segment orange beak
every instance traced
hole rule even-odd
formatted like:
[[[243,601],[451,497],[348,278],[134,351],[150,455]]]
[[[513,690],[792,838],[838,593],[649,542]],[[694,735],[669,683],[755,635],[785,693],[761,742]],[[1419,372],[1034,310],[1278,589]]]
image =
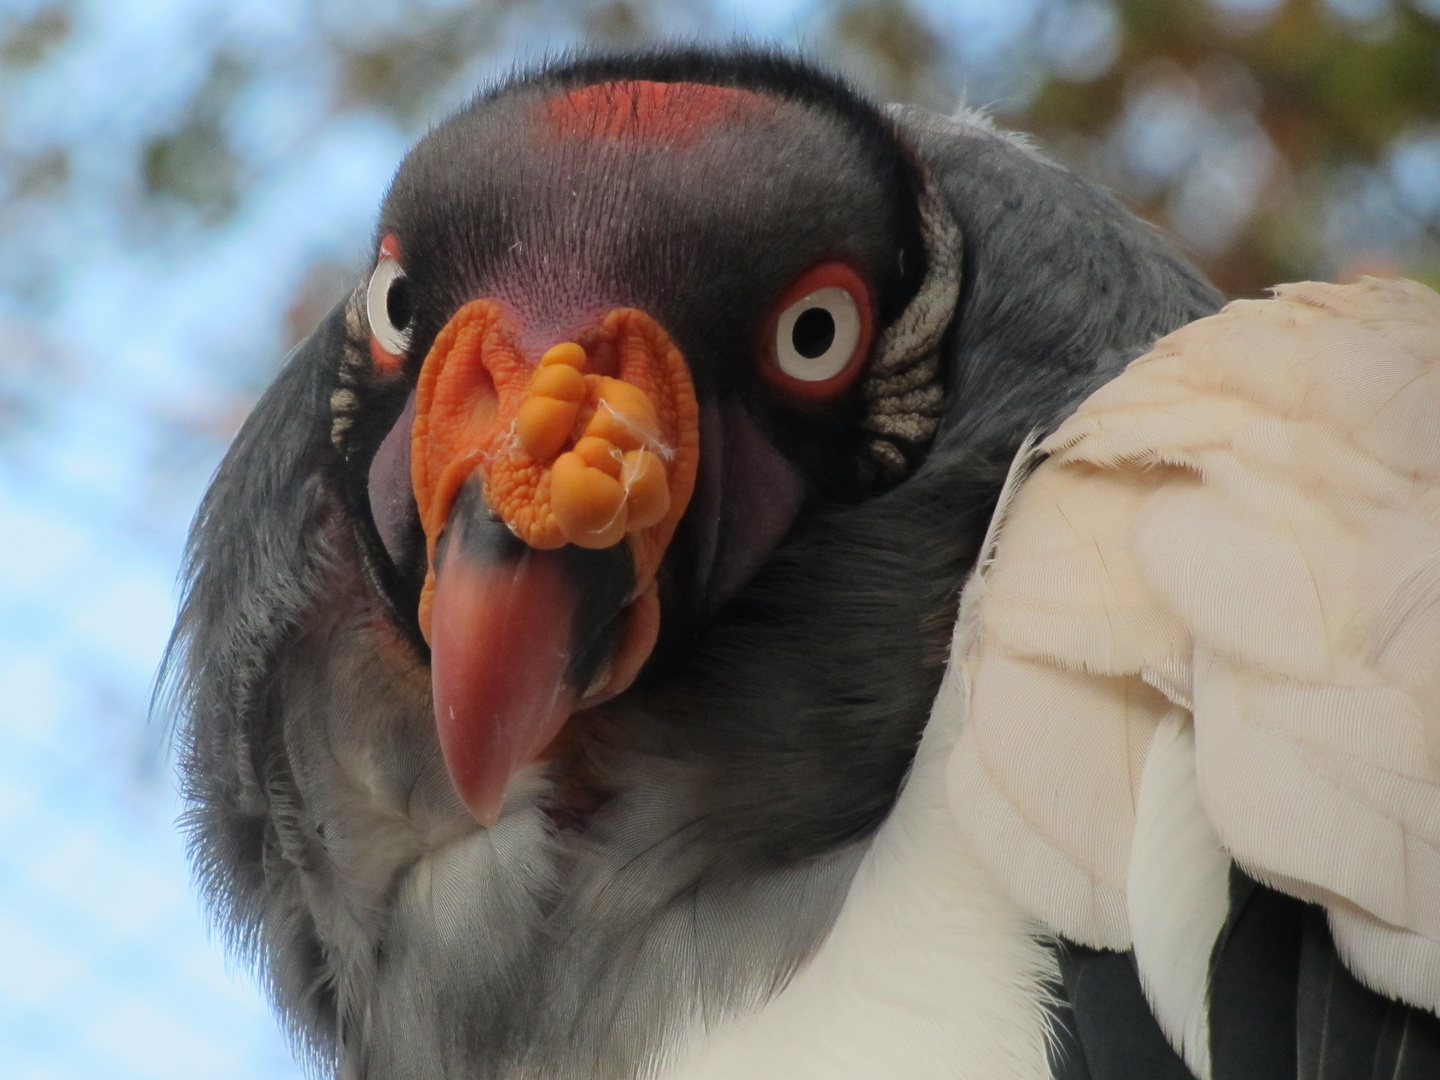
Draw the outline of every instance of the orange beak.
[[[412,483],[427,544],[428,570],[419,605],[419,623],[432,651],[432,682],[439,739],[452,780],[477,820],[488,826],[498,819],[510,777],[543,754],[574,711],[613,696],[628,688],[652,651],[660,627],[656,572],[693,492],[699,453],[698,408],[685,359],[656,321],[637,309],[613,309],[571,340],[529,359],[519,345],[520,328],[503,305],[481,298],[463,306],[438,335],[420,371],[412,436]]]

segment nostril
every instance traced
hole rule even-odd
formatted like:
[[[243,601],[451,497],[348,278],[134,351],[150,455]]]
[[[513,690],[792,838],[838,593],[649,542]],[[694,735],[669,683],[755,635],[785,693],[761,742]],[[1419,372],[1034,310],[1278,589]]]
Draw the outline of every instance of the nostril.
[[[408,540],[418,519],[418,514],[411,479],[411,436],[416,407],[413,392],[403,411],[376,451],[369,470],[367,488],[372,520],[384,548],[397,568],[406,564]]]

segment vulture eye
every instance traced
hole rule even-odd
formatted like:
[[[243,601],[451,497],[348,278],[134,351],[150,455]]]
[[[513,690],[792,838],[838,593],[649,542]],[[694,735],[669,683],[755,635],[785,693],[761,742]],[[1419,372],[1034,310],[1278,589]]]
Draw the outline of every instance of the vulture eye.
[[[785,374],[810,383],[831,379],[845,368],[852,357],[860,335],[861,324],[856,302],[849,292],[838,286],[829,286],[805,297],[784,311],[778,323],[776,342],[777,364]]]
[[[366,307],[374,344],[391,357],[402,357],[410,346],[410,328],[414,313],[414,299],[411,286],[397,258],[388,249],[390,245],[386,244],[381,247],[381,256],[372,274],[367,291]]]
[[[827,399],[850,387],[862,369],[870,342],[872,320],[868,290],[859,275],[845,263],[824,263],[806,272],[781,296],[772,319],[766,368],[771,380],[789,393],[811,400]]]

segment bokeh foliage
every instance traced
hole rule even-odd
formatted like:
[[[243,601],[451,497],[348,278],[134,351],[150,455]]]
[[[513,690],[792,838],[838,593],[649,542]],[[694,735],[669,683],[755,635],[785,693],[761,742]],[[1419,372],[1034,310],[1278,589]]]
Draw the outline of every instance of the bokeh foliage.
[[[1319,0],[1291,0],[1268,7],[1226,10],[1204,0],[1122,0],[1116,7],[1123,31],[1114,62],[1101,74],[1082,84],[1052,78],[1015,116],[1016,121],[1059,145],[1076,148],[1076,165],[1121,188],[1144,213],[1167,225],[1193,169],[1203,169],[1206,141],[1228,130],[1230,140],[1248,148],[1232,166],[1238,173],[1254,167],[1253,188],[1235,209],[1236,222],[1206,237],[1203,221],[1189,229],[1212,275],[1230,291],[1252,294],[1273,283],[1308,276],[1345,277],[1365,270],[1405,272],[1437,282],[1440,229],[1440,5],[1397,2],[1327,4]],[[1137,114],[1165,106],[1191,115],[1192,152],[1167,172],[1147,176],[1144,149],[1127,154],[1123,132]]]
[[[1225,290],[1253,296],[1274,282],[1305,277],[1344,278],[1362,272],[1403,272],[1440,285],[1440,0],[1003,0],[817,0],[785,11],[777,36],[847,71],[879,97],[950,108],[960,101],[992,110],[1001,123],[1033,132],[1054,156],[1116,190],[1141,213],[1175,233]],[[351,0],[295,0],[295,17],[313,24],[313,64],[332,112],[373,111],[413,136],[459,102],[477,82],[517,60],[578,43],[624,48],[677,35],[713,40],[750,27],[745,18],[708,0],[666,4],[656,0]],[[233,104],[263,67],[221,38],[185,107],[140,146],[135,168],[144,201],[219,227],[240,207],[257,172],[234,147],[228,124]],[[54,62],[86,6],[77,0],[54,0],[0,21],[0,76]],[[0,158],[0,230],[13,203],[50,197],[69,182],[70,147],[60,144]],[[333,260],[317,259],[314,273],[298,286],[291,330],[299,332],[340,281]]]

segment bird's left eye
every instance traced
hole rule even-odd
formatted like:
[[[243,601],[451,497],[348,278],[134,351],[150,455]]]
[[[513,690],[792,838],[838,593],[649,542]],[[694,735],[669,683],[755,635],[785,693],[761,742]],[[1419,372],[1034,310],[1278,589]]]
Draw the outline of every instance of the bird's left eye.
[[[814,400],[830,398],[849,387],[859,375],[870,344],[872,318],[868,290],[859,275],[846,264],[831,261],[812,268],[794,282],[777,303],[769,326],[766,369],[772,381],[792,395]]]
[[[382,246],[381,255],[373,272],[368,286],[366,302],[367,314],[374,342],[385,353],[393,358],[405,355],[410,343],[410,330],[414,315],[414,299],[410,283],[398,259]]]

